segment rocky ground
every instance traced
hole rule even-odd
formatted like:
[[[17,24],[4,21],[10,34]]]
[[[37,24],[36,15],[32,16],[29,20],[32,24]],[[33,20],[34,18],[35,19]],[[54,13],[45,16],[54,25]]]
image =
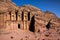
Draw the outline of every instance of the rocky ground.
[[[15,31],[11,30],[13,31],[8,31],[1,34],[0,32],[0,40],[60,40],[60,38],[59,34],[60,36],[59,32],[54,31],[53,29],[53,32],[51,28],[50,30],[46,30],[45,32],[40,32],[36,33],[28,31],[24,30],[26,31],[22,30],[13,30]]]
[[[0,32],[0,40],[36,40],[35,35],[34,33],[26,31],[20,30],[13,30],[15,31],[11,31],[3,33],[1,34]],[[36,35],[36,37],[37,37],[37,36]]]

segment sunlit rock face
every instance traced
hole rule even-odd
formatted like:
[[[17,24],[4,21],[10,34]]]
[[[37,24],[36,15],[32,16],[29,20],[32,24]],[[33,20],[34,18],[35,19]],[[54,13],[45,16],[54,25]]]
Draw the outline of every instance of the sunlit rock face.
[[[0,40],[60,40],[60,18],[59,18],[53,13],[48,11],[44,12],[43,12],[38,8],[34,7],[36,6],[28,5],[24,5],[19,7],[15,5],[17,4],[14,3],[10,1],[12,0],[0,0]]]

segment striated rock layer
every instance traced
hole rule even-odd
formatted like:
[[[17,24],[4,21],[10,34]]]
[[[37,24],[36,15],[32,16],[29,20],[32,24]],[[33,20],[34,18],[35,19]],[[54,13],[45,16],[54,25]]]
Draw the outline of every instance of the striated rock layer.
[[[60,40],[60,18],[59,18],[53,13],[48,11],[44,12],[43,12],[38,8],[35,7],[31,5],[24,5],[19,7],[15,5],[17,4],[12,3],[11,0],[0,0],[0,40]]]

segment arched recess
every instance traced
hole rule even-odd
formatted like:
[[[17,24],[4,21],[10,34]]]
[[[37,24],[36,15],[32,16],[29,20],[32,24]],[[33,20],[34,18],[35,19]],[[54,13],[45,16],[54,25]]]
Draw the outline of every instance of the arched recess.
[[[29,26],[29,30],[33,32],[35,31],[35,17],[34,15],[31,19],[30,25]]]

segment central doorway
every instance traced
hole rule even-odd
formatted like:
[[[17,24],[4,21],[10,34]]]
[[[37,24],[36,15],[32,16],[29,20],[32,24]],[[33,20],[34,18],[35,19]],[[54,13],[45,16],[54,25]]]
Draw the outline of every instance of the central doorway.
[[[18,29],[20,29],[20,24],[18,24]]]
[[[34,27],[35,23],[35,17],[34,15],[31,19],[30,26],[29,25],[29,30],[33,32],[35,31],[35,25]]]

